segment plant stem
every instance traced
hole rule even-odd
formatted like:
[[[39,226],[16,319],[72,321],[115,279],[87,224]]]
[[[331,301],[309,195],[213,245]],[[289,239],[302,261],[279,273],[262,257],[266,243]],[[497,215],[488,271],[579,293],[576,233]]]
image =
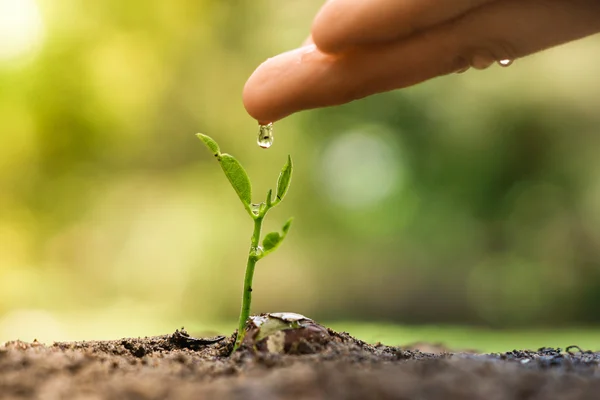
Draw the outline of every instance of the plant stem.
[[[252,295],[252,284],[255,266],[260,257],[258,253],[258,248],[260,240],[262,224],[264,216],[264,214],[257,216],[254,220],[254,229],[251,242],[245,275],[241,309],[240,314],[236,341],[232,352],[235,352],[240,346],[244,338],[246,331],[246,322],[249,317]]]

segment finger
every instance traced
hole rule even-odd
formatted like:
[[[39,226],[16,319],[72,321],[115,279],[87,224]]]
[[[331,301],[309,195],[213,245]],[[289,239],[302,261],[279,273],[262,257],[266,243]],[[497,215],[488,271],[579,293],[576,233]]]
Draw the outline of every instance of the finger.
[[[468,64],[463,60],[460,65],[455,64],[456,60],[445,48],[454,47],[445,39],[436,43],[427,36],[421,35],[410,40],[393,44],[361,48],[342,55],[334,55],[321,52],[315,45],[306,46],[274,57],[263,63],[251,76],[244,87],[243,100],[248,113],[262,123],[273,122],[300,110],[342,104],[375,93],[406,86],[440,75],[455,71]]]
[[[313,45],[298,49],[275,57],[262,64],[249,79],[244,89],[244,104],[249,114],[260,121],[267,122],[275,121],[297,111],[314,108],[341,104],[373,94],[409,86],[442,75],[461,70],[469,66],[483,68],[495,61],[521,57],[552,46],[589,35],[600,31],[600,3],[595,0],[528,0],[508,0],[488,4],[458,19],[397,42],[373,46],[362,46],[342,54],[325,54]]]
[[[561,44],[591,35],[600,31],[600,1],[594,0],[530,0],[526,1],[512,0],[491,3],[474,11],[451,23],[454,33],[461,44],[460,52],[468,54],[477,54],[477,49],[485,50],[481,53],[489,55],[495,60],[512,59],[522,57]]]
[[[352,46],[396,40],[422,30],[458,17],[492,0],[353,0],[330,0],[323,6],[313,22],[312,31],[315,42],[320,49],[326,52],[338,52]]]

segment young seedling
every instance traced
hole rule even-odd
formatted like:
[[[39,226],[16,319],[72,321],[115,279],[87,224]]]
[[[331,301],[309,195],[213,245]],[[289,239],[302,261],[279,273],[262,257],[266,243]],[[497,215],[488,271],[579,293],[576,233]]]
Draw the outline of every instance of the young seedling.
[[[208,147],[220,164],[231,185],[237,194],[247,212],[254,222],[254,226],[245,274],[241,309],[239,320],[237,338],[233,349],[234,353],[241,344],[246,333],[246,322],[249,318],[252,293],[252,284],[255,266],[257,262],[277,249],[287,235],[292,222],[292,217],[284,225],[281,232],[271,232],[265,235],[261,246],[260,241],[262,225],[264,219],[269,210],[276,206],[283,200],[290,186],[293,166],[290,155],[279,175],[275,198],[273,198],[272,190],[268,191],[266,201],[256,204],[252,202],[252,192],[250,180],[242,165],[232,156],[221,152],[217,143],[211,137],[201,134],[197,134],[198,138]]]

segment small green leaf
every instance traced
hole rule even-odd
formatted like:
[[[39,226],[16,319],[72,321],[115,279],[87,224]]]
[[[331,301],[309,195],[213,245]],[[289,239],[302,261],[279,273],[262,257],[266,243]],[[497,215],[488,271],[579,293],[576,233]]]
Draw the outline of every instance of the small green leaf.
[[[262,245],[264,253],[263,252],[263,257],[269,253],[273,251],[282,243],[286,236],[288,232],[292,222],[293,218],[290,218],[284,225],[282,229],[282,233],[276,232],[271,232],[264,236]]]
[[[284,225],[282,229],[284,237],[287,234],[290,228],[293,221],[293,217],[292,217],[288,219],[288,220]]]
[[[218,156],[220,153],[220,149],[218,145],[215,140],[208,136],[200,133],[199,132],[196,136],[201,140],[204,142],[204,143],[214,155]]]
[[[267,234],[263,240],[263,250],[266,252],[273,250],[280,244],[283,239],[279,232],[271,232]]]
[[[246,172],[239,162],[231,155],[224,153],[220,155],[219,161],[224,172],[242,202],[249,207],[251,203],[251,184],[248,176]]]
[[[270,208],[272,204],[272,189],[269,189],[268,194],[267,192],[266,204],[268,208]]]
[[[286,163],[282,169],[278,179],[277,188],[277,197],[278,201],[282,201],[289,188],[291,181],[293,166],[291,156],[288,155],[288,159]]]

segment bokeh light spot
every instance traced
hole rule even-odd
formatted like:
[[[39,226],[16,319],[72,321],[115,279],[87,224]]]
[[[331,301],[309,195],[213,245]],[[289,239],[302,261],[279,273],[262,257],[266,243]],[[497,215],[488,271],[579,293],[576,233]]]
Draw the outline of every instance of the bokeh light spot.
[[[44,33],[44,25],[39,6],[35,0],[0,0],[0,61],[7,61],[30,55],[37,50],[43,39]]]
[[[400,156],[394,147],[395,143],[386,140],[386,135],[378,129],[367,129],[347,132],[334,140],[325,148],[321,161],[321,184],[332,202],[349,209],[359,209],[375,205],[386,198],[399,186],[404,170],[400,162]]]

